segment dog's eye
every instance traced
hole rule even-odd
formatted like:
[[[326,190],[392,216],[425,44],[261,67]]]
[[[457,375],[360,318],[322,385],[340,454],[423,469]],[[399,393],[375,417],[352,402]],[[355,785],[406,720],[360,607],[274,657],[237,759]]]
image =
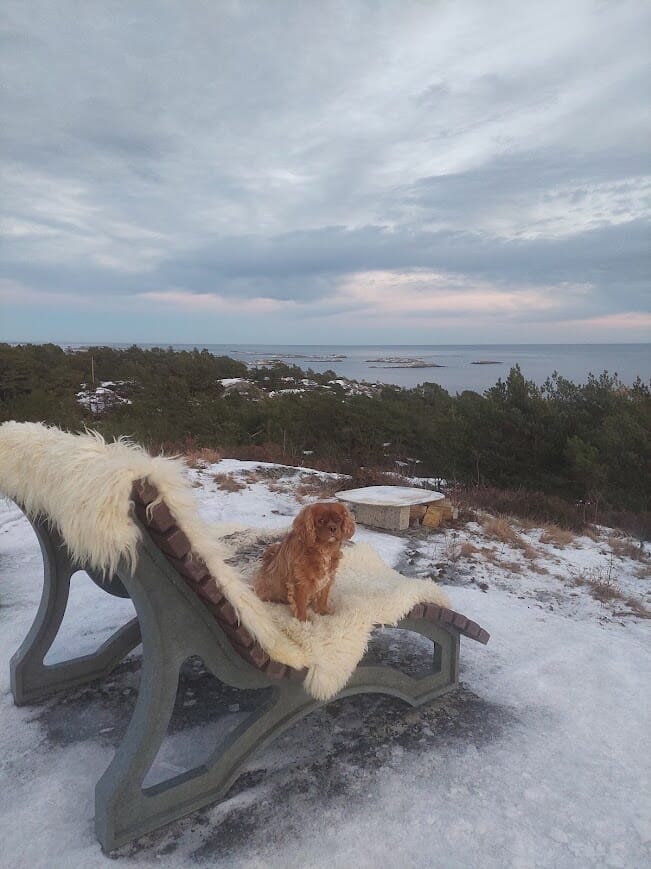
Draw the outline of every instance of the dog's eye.
[[[320,526],[322,526],[324,524],[324,520],[321,518],[317,520],[317,524]]]

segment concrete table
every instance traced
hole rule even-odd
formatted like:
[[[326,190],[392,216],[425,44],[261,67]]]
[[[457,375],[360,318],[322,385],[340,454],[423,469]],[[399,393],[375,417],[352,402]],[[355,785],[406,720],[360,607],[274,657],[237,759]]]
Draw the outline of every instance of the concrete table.
[[[338,499],[349,503],[353,506],[356,519],[362,524],[393,531],[401,531],[409,528],[410,506],[422,504],[427,505],[446,498],[443,494],[414,487],[384,486],[373,486],[356,489],[340,491],[335,494]]]

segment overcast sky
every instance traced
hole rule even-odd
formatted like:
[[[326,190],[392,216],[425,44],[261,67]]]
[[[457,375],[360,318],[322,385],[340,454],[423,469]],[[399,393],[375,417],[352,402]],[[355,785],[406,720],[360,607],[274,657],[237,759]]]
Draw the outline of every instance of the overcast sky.
[[[651,334],[649,271],[651,3],[621,0],[490,0],[229,2],[192,0],[48,2],[4,0],[0,14],[2,265],[0,281],[0,340],[318,343],[415,343],[648,341]]]

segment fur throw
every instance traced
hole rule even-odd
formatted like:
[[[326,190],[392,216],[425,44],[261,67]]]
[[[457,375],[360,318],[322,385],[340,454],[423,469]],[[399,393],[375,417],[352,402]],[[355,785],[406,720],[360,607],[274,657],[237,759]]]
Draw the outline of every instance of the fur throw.
[[[30,516],[45,515],[57,527],[77,563],[113,573],[122,557],[133,571],[136,565],[139,531],[132,519],[132,482],[146,477],[154,484],[176,520],[238,614],[240,620],[273,659],[297,668],[308,667],[304,688],[318,700],[327,700],[343,688],[364,653],[374,624],[394,625],[419,601],[448,606],[447,597],[431,582],[405,578],[390,568],[369,545],[360,544],[346,546],[331,598],[335,613],[303,622],[293,619],[287,605],[261,602],[248,583],[256,567],[255,555],[247,561],[244,553],[256,538],[252,533],[229,534],[205,523],[198,514],[192,488],[184,474],[181,460],[149,456],[142,448],[123,439],[108,444],[96,433],[73,435],[43,424],[7,422],[0,426],[0,491],[17,502]]]

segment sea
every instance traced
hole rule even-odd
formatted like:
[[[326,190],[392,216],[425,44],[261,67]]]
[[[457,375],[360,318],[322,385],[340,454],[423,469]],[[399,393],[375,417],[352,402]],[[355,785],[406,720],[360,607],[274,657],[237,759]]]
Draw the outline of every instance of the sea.
[[[468,390],[482,392],[507,377],[512,366],[519,365],[525,377],[540,385],[555,372],[578,384],[585,383],[590,373],[598,376],[605,371],[612,375],[616,374],[625,385],[631,385],[638,377],[649,386],[651,382],[651,343],[623,344],[502,344],[480,345],[292,345],[258,344],[161,344],[137,343],[140,347],[169,346],[176,350],[205,349],[216,355],[226,355],[253,366],[280,361],[320,373],[331,369],[339,377],[353,380],[391,384],[403,387],[413,387],[424,382],[435,382],[452,394]],[[88,345],[68,344],[63,346],[78,349]],[[113,343],[106,346],[127,347],[132,344]]]

